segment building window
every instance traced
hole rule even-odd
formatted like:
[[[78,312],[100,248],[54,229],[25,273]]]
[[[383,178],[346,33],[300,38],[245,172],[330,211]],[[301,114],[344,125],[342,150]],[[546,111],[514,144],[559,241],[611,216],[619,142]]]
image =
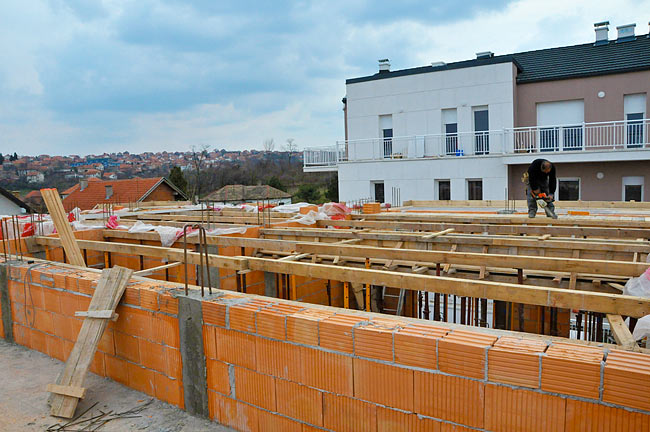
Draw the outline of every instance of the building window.
[[[450,155],[460,155],[460,150],[458,147],[458,136],[457,113],[456,109],[443,109],[442,114],[443,129],[445,136],[443,154]]]
[[[373,182],[374,194],[374,198],[376,202],[383,203],[385,200],[384,187],[384,183],[382,182]]]
[[[437,199],[440,200],[450,200],[451,198],[450,187],[450,180],[437,180]]]
[[[645,179],[642,175],[637,177],[622,177],[623,189],[623,201],[635,201],[640,202],[644,200],[644,185]]]
[[[483,200],[482,189],[482,180],[467,180],[468,190],[468,200]]]
[[[628,148],[633,148],[642,147],[644,142],[644,136],[643,113],[630,113],[626,115],[626,133],[627,137],[626,142]]]
[[[393,154],[393,134],[392,115],[379,115],[379,123],[380,135],[382,139],[383,157],[386,158],[392,158]]]
[[[489,120],[487,108],[481,108],[479,109],[475,109],[474,114],[474,130],[475,152],[478,155],[489,154]]]
[[[558,200],[563,201],[576,201],[580,200],[580,178],[566,178],[564,179],[558,179]]]

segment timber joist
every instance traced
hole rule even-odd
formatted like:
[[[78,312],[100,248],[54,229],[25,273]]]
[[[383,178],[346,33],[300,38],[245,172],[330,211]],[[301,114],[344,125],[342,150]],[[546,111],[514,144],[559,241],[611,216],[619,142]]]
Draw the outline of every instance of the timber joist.
[[[243,256],[231,257],[209,254],[208,258],[209,266],[235,270],[256,270],[274,273],[295,275],[322,279],[374,285],[478,298],[482,298],[543,306],[575,309],[636,317],[644,316],[650,313],[650,299],[596,292],[571,290],[528,285],[494,282],[483,280],[457,279],[448,277],[401,273],[389,271],[329,265]],[[77,240],[78,245],[82,249],[161,258],[171,261],[183,261],[184,251],[179,249],[125,243]],[[35,243],[51,247],[61,247],[61,240],[57,238],[37,237]],[[187,251],[187,263],[201,264],[201,254]],[[342,248],[358,246],[335,245]]]
[[[545,217],[529,218],[525,215],[506,216],[502,215],[462,214],[446,214],[406,213],[391,212],[387,213],[360,215],[352,215],[353,220],[381,221],[431,222],[461,223],[470,224],[487,224],[510,225],[514,224],[566,226],[595,227],[611,227],[650,228],[650,221],[645,218],[630,218],[624,219],[620,217],[563,217],[551,220]]]
[[[334,221],[330,220],[318,220],[316,226],[323,227],[333,226],[342,227],[384,229],[418,231],[437,232],[452,228],[459,233],[478,233],[516,235],[543,235],[547,234],[560,237],[596,237],[622,239],[635,239],[639,238],[650,239],[650,228],[622,228],[567,226],[496,225],[490,224],[477,224],[418,222],[351,220]]]

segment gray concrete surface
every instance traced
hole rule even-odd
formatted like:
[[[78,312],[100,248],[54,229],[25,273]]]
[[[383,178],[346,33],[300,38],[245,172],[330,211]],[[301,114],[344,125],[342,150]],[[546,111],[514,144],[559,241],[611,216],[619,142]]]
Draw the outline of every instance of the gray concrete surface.
[[[53,382],[63,367],[63,363],[36,351],[12,344],[0,339],[0,431],[7,432],[22,431],[44,431],[50,426],[64,420],[50,416],[47,404],[48,394],[45,390],[47,384]],[[154,399],[136,418],[113,420],[98,430],[101,431],[134,431],[187,432],[202,431],[233,432],[233,430],[210,421],[189,415],[184,411],[163,402]],[[77,409],[77,415],[96,402],[98,403],[94,410],[121,412],[132,409],[149,401],[151,397],[110,380],[88,372],[84,385],[87,389],[86,397],[80,403]]]

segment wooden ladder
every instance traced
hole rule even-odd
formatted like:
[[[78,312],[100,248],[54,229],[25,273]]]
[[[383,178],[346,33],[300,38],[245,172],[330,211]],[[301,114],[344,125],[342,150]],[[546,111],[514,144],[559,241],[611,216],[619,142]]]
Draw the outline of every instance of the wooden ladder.
[[[397,298],[397,304],[395,309],[383,307],[383,313],[388,313],[399,316],[402,315],[405,299],[406,293],[406,289],[399,289],[382,286],[382,304],[385,305],[386,303],[386,298],[392,299]],[[395,294],[396,291],[399,291],[399,293]]]

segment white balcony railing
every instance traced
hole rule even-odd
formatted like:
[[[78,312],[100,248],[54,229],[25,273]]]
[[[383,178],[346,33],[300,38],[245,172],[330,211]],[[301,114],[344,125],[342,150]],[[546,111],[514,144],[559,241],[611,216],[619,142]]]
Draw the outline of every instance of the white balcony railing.
[[[586,151],[614,151],[628,149],[650,149],[650,119],[568,125],[524,127],[489,131],[405,136],[389,138],[380,138],[340,141],[331,146],[306,148],[304,152],[304,168],[308,170],[335,169],[339,162],[402,159],[437,158],[547,152]]]
[[[649,141],[650,119],[640,119],[638,120],[594,123],[584,123],[576,125],[543,126],[517,128],[508,130],[511,139],[512,147],[510,153],[540,152],[581,151],[599,151],[650,148]]]

